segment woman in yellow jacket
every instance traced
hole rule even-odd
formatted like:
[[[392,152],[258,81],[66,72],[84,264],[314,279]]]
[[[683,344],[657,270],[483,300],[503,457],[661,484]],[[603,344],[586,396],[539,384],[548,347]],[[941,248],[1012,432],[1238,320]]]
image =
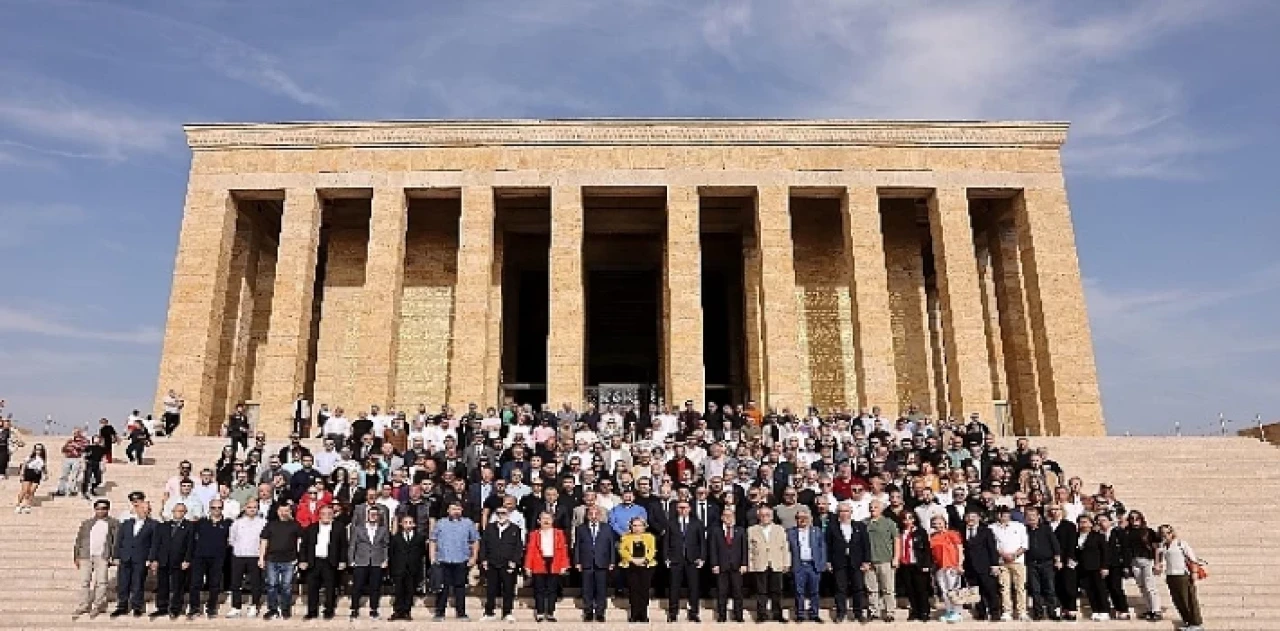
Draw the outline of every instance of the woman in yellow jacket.
[[[646,531],[647,525],[644,519],[638,517],[629,521],[629,531],[620,538],[619,547],[620,566],[626,569],[630,609],[629,622],[649,623],[648,616],[649,592],[654,569],[656,565],[656,538]]]

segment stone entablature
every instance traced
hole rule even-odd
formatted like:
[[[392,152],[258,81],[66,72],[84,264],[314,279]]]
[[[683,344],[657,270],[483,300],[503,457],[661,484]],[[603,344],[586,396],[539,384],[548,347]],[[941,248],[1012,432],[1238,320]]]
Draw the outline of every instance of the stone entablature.
[[[936,121],[664,119],[642,120],[607,119],[563,120],[526,120],[410,121],[247,124],[192,124],[184,127],[192,150],[266,148],[537,146],[676,146],[730,146],[737,145],[939,147],[1059,149],[1066,139],[1067,122],[1020,122]]]

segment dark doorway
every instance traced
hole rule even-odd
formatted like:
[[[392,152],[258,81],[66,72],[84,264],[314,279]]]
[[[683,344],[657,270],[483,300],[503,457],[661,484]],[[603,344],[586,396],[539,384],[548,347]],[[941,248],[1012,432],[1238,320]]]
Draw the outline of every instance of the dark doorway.
[[[659,382],[659,345],[660,275],[657,270],[598,270],[588,273],[587,300],[587,382],[592,385],[629,383],[636,384],[650,384]]]

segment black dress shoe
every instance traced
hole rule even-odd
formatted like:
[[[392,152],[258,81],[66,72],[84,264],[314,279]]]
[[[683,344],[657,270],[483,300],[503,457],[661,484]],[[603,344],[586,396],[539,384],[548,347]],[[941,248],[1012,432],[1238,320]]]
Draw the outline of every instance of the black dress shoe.
[[[144,616],[144,611],[140,609],[138,610],[133,611],[132,615],[136,618],[140,618]]]
[[[121,609],[116,609],[108,616],[112,619],[127,615],[127,610]]]
[[[308,613],[303,616],[303,621],[309,621],[317,619],[318,615],[314,613]]]
[[[715,618],[715,622],[720,623],[724,623],[727,621],[727,617],[723,614],[716,613]]]
[[[148,615],[149,619],[153,620],[158,619],[165,616],[167,612],[160,610],[158,610]]]
[[[745,621],[743,614],[739,614],[734,616],[733,621],[737,623],[744,623]]]
[[[691,613],[687,617],[687,622],[700,623],[700,615]]]
[[[593,614],[591,613],[585,613],[583,616],[583,622],[593,622],[595,618]]]
[[[667,622],[669,623],[673,623],[677,622],[678,618],[676,615],[672,614],[668,614],[667,618]]]

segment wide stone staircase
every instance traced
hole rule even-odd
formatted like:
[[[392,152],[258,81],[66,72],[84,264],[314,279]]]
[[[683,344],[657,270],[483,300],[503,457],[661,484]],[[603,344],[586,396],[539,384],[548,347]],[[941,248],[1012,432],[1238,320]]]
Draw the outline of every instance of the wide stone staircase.
[[[1072,476],[1080,476],[1090,492],[1101,482],[1111,482],[1128,508],[1144,510],[1152,524],[1171,523],[1209,564],[1211,576],[1198,587],[1208,629],[1280,630],[1280,543],[1273,539],[1279,529],[1280,454],[1274,447],[1246,438],[1115,438],[1037,438]],[[0,628],[144,627],[149,629],[242,627],[272,624],[258,620],[138,620],[128,617],[112,621],[104,616],[73,621],[70,615],[80,596],[78,572],[72,562],[72,545],[78,523],[91,513],[88,503],[78,498],[52,498],[61,459],[54,455],[53,478],[41,487],[32,514],[14,514],[12,505],[19,484],[13,474],[0,487]],[[223,442],[219,438],[183,437],[160,440],[147,454],[148,465],[138,466],[118,462],[108,467],[105,488],[115,515],[125,509],[127,492],[144,490],[158,511],[162,486],[182,459],[191,459],[198,468],[213,463]],[[560,627],[626,627],[625,599],[613,599],[607,625],[580,623],[577,605],[566,601],[559,611]],[[431,611],[420,606],[415,609],[415,623],[347,621],[345,598],[339,603],[339,620],[310,623],[332,628],[407,627],[427,619]],[[515,614],[519,622],[485,624],[507,628],[534,628],[531,599],[524,589]],[[1138,621],[1079,624],[1099,629],[1172,628],[1172,621],[1154,625]],[[480,591],[474,588],[467,608],[474,621],[482,614]],[[26,442],[42,442],[55,454],[65,437],[40,437]],[[652,602],[650,620],[665,620],[665,602]],[[1065,623],[1009,624],[1010,628],[1051,628]],[[1139,593],[1131,581],[1126,585],[1135,607],[1141,609]],[[988,624],[969,621],[949,627],[963,629],[988,628]],[[712,621],[712,600],[703,600],[703,620]],[[1168,621],[1177,618],[1162,587]],[[390,600],[384,597],[383,616],[390,614]],[[567,601],[577,590],[566,589]],[[877,622],[875,628],[894,628]],[[295,616],[303,613],[295,603]],[[682,621],[678,627],[694,627]]]

